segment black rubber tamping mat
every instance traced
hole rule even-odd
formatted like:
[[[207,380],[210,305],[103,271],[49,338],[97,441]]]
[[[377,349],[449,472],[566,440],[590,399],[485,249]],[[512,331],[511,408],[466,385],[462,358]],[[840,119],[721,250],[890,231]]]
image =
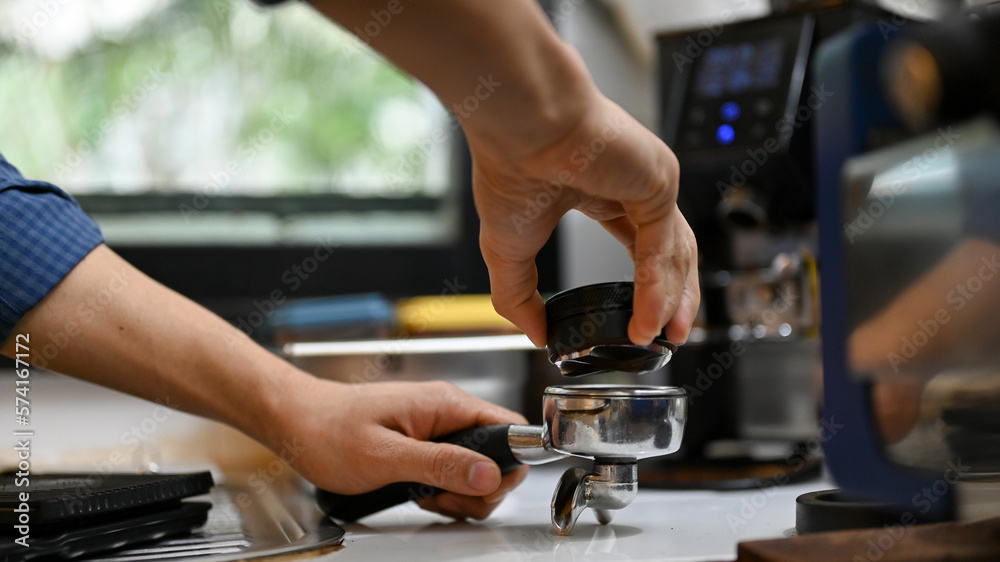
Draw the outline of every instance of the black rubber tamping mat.
[[[51,474],[23,476],[8,473],[0,476],[0,534],[6,538],[0,548],[0,556],[5,562],[55,560],[66,560],[109,551],[191,531],[205,522],[211,504],[199,502],[185,503],[181,499],[207,493],[214,483],[210,472],[165,475],[155,474]]]
[[[161,505],[175,503],[184,498],[208,493],[214,482],[209,472],[167,475],[153,474],[49,474],[28,476],[28,486],[18,486],[18,476],[11,473],[0,475],[0,525],[6,526],[18,524],[26,502],[31,525],[51,525],[132,510],[147,511]],[[20,501],[22,491],[30,494],[27,502]]]
[[[0,558],[5,562],[13,562],[69,560],[101,554],[127,547],[148,543],[172,536],[186,534],[205,523],[212,504],[201,502],[183,502],[177,501],[151,511],[131,510],[59,524],[32,526],[27,547],[14,542],[14,537],[7,537],[0,546]]]

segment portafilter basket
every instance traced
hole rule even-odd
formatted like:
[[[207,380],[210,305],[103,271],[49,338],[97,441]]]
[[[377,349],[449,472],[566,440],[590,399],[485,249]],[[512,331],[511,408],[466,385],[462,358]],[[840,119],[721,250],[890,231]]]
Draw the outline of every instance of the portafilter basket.
[[[552,528],[560,535],[569,535],[584,508],[593,508],[599,522],[604,525],[611,521],[614,511],[630,504],[637,495],[637,460],[644,458],[666,455],[680,448],[687,411],[686,393],[682,389],[666,386],[592,385],[565,385],[546,388],[543,398],[544,425],[498,425],[465,430],[443,437],[438,440],[460,445],[491,457],[505,473],[523,464],[543,464],[569,455],[593,459],[593,470],[575,467],[566,471],[559,481],[551,503]],[[348,496],[317,490],[317,499],[321,509],[336,519],[352,521],[392,506],[436,494],[442,491],[420,483],[396,483],[366,494]]]

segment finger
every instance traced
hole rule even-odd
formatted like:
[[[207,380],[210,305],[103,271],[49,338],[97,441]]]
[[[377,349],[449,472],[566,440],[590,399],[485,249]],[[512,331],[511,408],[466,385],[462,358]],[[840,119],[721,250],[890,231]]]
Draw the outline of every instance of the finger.
[[[607,231],[626,248],[630,256],[634,259],[634,254],[636,239],[637,228],[625,215],[614,219],[600,221],[601,226]]]
[[[377,465],[386,472],[380,475],[384,481],[416,481],[466,495],[482,496],[494,492],[500,484],[501,477],[499,467],[487,457],[464,447],[443,443],[428,442],[424,440],[464,429],[500,423],[526,423],[525,418],[519,414],[470,395],[449,383],[435,382],[411,387],[411,391],[419,394],[413,402],[413,408],[401,412],[395,424],[402,433],[386,428],[387,445],[380,452],[384,459]]]
[[[483,501],[488,504],[499,504],[507,495],[511,491],[521,484],[528,476],[530,467],[527,465],[523,465],[514,470],[503,475],[501,484],[496,491],[486,496],[481,497]]]
[[[481,240],[482,253],[489,273],[492,303],[497,312],[520,328],[537,347],[543,347],[546,342],[546,326],[544,302],[537,290],[538,274],[533,255],[528,259],[518,260],[504,259],[489,242]]]
[[[508,493],[523,482],[528,473],[528,467],[524,466],[505,475],[501,485],[496,492],[483,497],[468,496],[447,492],[427,498],[421,499],[418,503],[422,508],[456,518],[462,518],[469,517],[477,519],[484,519],[505,499]]]
[[[458,519],[470,518],[477,519],[484,519],[497,508],[510,491],[522,483],[528,474],[528,466],[523,466],[503,476],[502,485],[493,493],[482,497],[468,496],[447,492],[421,500],[417,503],[421,508]]]
[[[575,208],[589,217],[597,221],[611,220],[625,215],[625,211],[621,202],[613,199],[609,199],[602,197],[587,196],[575,191],[574,191],[579,201]]]
[[[407,436],[423,440],[434,438],[466,429],[497,424],[528,424],[526,418],[521,414],[466,393],[452,383],[441,381],[419,383],[419,392],[424,398],[416,401],[417,411],[411,411],[398,420],[398,426]],[[430,422],[422,427],[421,422]]]
[[[383,479],[389,482],[409,481],[422,483],[464,495],[475,496],[482,496],[495,492],[501,484],[501,472],[496,463],[484,455],[457,445],[422,441],[397,434],[399,441],[392,446],[391,457],[381,462]]]
[[[700,290],[697,285],[697,245],[692,231],[678,208],[674,206],[673,210],[666,218],[648,225],[641,225],[637,234],[636,255],[636,280],[635,311],[630,328],[630,338],[634,327],[638,336],[654,338],[664,327],[668,327],[673,336],[685,341],[689,333],[689,328],[697,313],[697,307],[700,302]],[[671,325],[667,324],[679,313],[680,317]],[[632,339],[637,343],[650,341]]]
[[[635,277],[634,313],[629,325],[629,337],[636,344],[647,345],[660,333],[669,319],[675,312],[680,301],[680,295],[683,288],[683,278],[676,270],[675,258],[673,254],[673,230],[665,218],[655,222],[638,226],[634,253]]]
[[[523,415],[469,394],[452,383],[444,381],[430,381],[417,383],[380,383],[349,385],[349,388],[361,389],[358,400],[376,399],[385,404],[398,404],[396,408],[389,408],[377,417],[380,425],[417,440],[427,440],[465,429],[494,424],[527,424]]]
[[[698,267],[689,267],[688,274],[683,290],[680,304],[676,313],[667,324],[666,329],[667,338],[673,343],[680,345],[686,343],[698,312],[700,304],[700,289]],[[696,255],[693,260],[696,264]]]

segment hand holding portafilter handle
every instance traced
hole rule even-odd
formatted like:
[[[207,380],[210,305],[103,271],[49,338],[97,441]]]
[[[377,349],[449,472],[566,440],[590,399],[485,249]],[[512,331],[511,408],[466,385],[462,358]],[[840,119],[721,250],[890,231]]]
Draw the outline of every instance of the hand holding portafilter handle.
[[[508,424],[501,424],[463,430],[434,439],[438,442],[455,444],[485,455],[498,464],[502,473],[507,473],[524,464],[540,464],[563,458],[561,454],[544,449],[541,426],[527,426]],[[352,522],[367,516],[411,500],[415,501],[442,493],[442,489],[426,484],[411,482],[399,482],[363,494],[351,495],[337,494],[318,488],[316,492],[316,501],[323,512],[338,520]]]
[[[672,453],[680,447],[686,415],[686,392],[674,387],[635,385],[565,385],[546,388],[543,401],[544,426],[518,425],[496,425],[465,430],[437,439],[441,441],[459,445],[489,457],[499,464],[502,471],[510,471],[520,464],[541,464],[569,455],[595,459],[591,472],[572,469],[564,475],[551,504],[553,529],[560,535],[569,535],[581,511],[592,507],[603,525],[611,520],[611,510],[623,509],[635,498],[637,481],[636,463],[640,459]],[[351,521],[412,499],[422,500],[440,492],[431,486],[413,483],[390,485],[373,492],[352,496],[335,495],[321,490],[317,492],[318,503],[325,512],[337,519]]]

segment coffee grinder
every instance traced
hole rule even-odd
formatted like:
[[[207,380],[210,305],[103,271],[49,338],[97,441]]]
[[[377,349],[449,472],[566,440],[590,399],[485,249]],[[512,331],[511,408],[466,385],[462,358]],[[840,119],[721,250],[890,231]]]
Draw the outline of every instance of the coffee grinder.
[[[681,171],[678,203],[698,239],[703,301],[696,327],[688,344],[671,364],[669,383],[687,390],[692,406],[683,449],[675,456],[652,465],[650,481],[669,487],[752,487],[783,473],[785,482],[817,475],[823,428],[817,426],[817,384],[819,372],[817,243],[812,132],[815,112],[840,93],[809,78],[814,52],[826,38],[855,22],[884,16],[877,8],[846,2],[791,2],[775,9],[770,17],[660,36],[661,114],[660,135],[678,156]]]

